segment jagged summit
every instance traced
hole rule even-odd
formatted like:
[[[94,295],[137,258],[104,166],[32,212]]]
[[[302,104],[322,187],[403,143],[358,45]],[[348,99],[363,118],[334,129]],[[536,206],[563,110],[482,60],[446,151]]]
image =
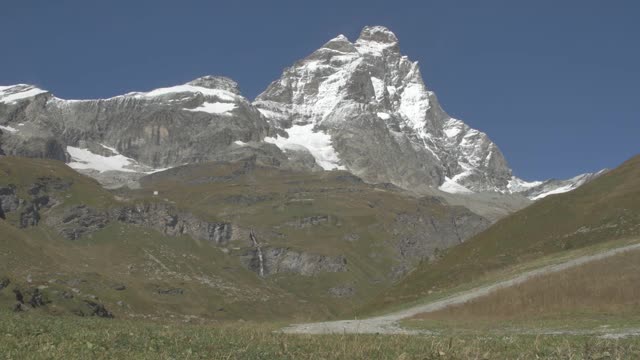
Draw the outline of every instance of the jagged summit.
[[[501,153],[486,135],[470,128],[460,121],[451,118],[440,106],[434,93],[426,89],[417,63],[400,54],[397,37],[384,26],[368,26],[363,29],[359,37],[353,45],[345,36],[338,36],[310,55],[284,71],[282,77],[271,84],[253,103],[269,120],[288,132],[287,144],[307,146],[308,135],[297,137],[300,132],[298,126],[314,125],[314,133],[321,133],[329,137],[327,151],[312,153],[318,162],[326,164],[329,157],[334,167],[345,168],[372,182],[390,182],[406,188],[430,186],[439,187],[459,175],[455,181],[472,191],[492,191],[505,189],[512,175]],[[450,126],[458,129],[453,136],[446,136]]]
[[[356,42],[375,42],[389,44],[398,44],[398,39],[394,33],[387,28],[383,26],[365,26],[362,30],[359,37]]]
[[[189,85],[211,89],[218,89],[228,91],[233,93],[239,95],[241,94],[238,83],[228,77],[207,75],[207,76],[200,77],[189,82],[185,85]]]
[[[355,45],[361,53],[369,55],[379,56],[386,52],[391,52],[399,54],[400,51],[398,39],[395,34],[385,27],[383,26],[367,26],[362,30],[358,39],[356,40]]]
[[[321,47],[321,49],[327,49],[344,52],[354,52],[357,50],[354,46],[345,35],[340,34],[336,37],[330,40]]]

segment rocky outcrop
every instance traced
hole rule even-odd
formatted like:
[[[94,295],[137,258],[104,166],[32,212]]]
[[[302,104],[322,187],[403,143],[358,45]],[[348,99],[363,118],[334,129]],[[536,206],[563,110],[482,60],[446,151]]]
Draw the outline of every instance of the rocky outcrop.
[[[222,222],[210,222],[202,220],[189,213],[183,213],[175,210],[174,208],[161,203],[145,203],[119,208],[111,211],[111,216],[114,220],[126,223],[134,224],[152,228],[164,234],[171,236],[189,235],[195,238],[207,241],[217,245],[225,245],[231,240],[232,232],[232,227],[230,223]]]
[[[329,215],[313,215],[315,216],[298,217],[293,221],[288,222],[287,225],[299,229],[311,227],[328,224],[334,224],[338,223],[338,219]]]
[[[265,276],[281,273],[292,273],[304,276],[312,276],[326,272],[342,272],[347,271],[347,259],[343,256],[329,256],[294,250],[293,249],[277,247],[261,247],[263,262],[263,272]],[[241,256],[241,260],[245,266],[256,273],[260,273],[261,269],[261,261],[258,253],[258,249],[251,249]]]
[[[37,288],[30,289],[24,292],[17,288],[16,287],[13,291],[16,301],[16,303],[14,307],[14,311],[19,312],[24,311],[28,309],[27,305],[31,308],[36,308],[45,306],[52,302],[47,299],[45,295]]]
[[[350,285],[342,285],[344,286],[339,286],[331,288],[328,291],[329,295],[335,298],[347,298],[352,297],[355,295],[356,291],[354,287]]]
[[[164,295],[183,295],[185,291],[181,288],[157,288],[156,291],[157,294]]]
[[[16,189],[15,185],[10,185],[8,186],[0,187],[0,218],[6,219],[6,214],[10,212],[16,211],[20,205],[20,200],[16,194]]]
[[[48,226],[55,228],[59,234],[69,240],[76,240],[84,236],[89,235],[103,228],[109,223],[110,219],[108,212],[94,209],[85,205],[76,205],[68,208],[58,214],[53,215],[47,218],[46,222]]]
[[[0,188],[0,218],[6,219],[7,214],[11,212],[18,212],[18,226],[24,228],[38,225],[41,219],[40,210],[51,208],[59,203],[55,196],[55,192],[67,189],[71,184],[58,178],[43,177],[38,179],[26,191],[27,196],[22,198],[18,196],[16,186],[11,184]]]
[[[47,225],[57,230],[60,235],[70,240],[75,240],[83,236],[89,235],[103,228],[111,222],[115,221],[147,227],[158,231],[166,235],[173,236],[186,235],[213,243],[215,245],[225,245],[230,241],[232,234],[232,225],[224,222],[210,222],[202,220],[189,213],[179,212],[172,207],[161,203],[144,203],[107,210],[99,210],[83,205],[72,206],[59,213],[49,216],[46,221]]]
[[[436,197],[425,197],[420,200],[418,212],[412,213],[402,213],[397,215],[393,225],[394,245],[400,257],[408,264],[431,257],[437,252],[461,243],[472,236],[487,228],[491,224],[488,220],[479,216],[463,207],[452,207],[447,211],[442,211],[445,203]]]
[[[85,205],[75,205],[64,207],[56,211],[51,211],[46,218],[46,224],[54,229],[66,239],[75,240],[93,233],[103,228],[113,221],[121,222],[148,227],[170,236],[186,235],[210,242],[216,245],[226,245],[232,238],[232,227],[230,223],[224,222],[211,222],[203,220],[189,213],[178,211],[172,206],[163,203],[149,202],[103,210],[98,209]],[[26,192],[28,196],[22,199],[18,196],[16,186],[12,185],[0,187],[0,217],[5,219],[8,212],[19,212],[18,225],[23,228],[38,225],[42,217],[41,210],[50,208],[61,203],[56,198],[57,192],[66,190],[71,186],[70,182],[57,178],[39,178],[35,183],[31,184]]]
[[[85,304],[89,311],[81,311],[76,312],[77,315],[82,316],[94,316],[104,318],[114,318],[114,316],[111,312],[106,309],[104,305],[90,300],[84,300]]]
[[[0,291],[8,287],[11,283],[10,279],[6,278],[0,278]]]

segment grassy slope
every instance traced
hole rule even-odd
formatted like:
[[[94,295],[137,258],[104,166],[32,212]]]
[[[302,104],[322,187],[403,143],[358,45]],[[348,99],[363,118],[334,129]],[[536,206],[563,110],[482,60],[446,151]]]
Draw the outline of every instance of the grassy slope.
[[[582,329],[611,331],[629,328],[637,329],[640,325],[640,251],[633,251],[556,273],[537,277],[519,285],[499,290],[492,294],[469,302],[432,313],[418,315],[405,323],[410,326],[433,329],[497,331],[509,331],[510,328],[552,331],[565,330],[573,331]]]
[[[154,231],[135,226],[113,223],[88,237],[75,241],[66,240],[42,223],[36,227],[19,229],[9,222],[17,215],[11,212],[8,221],[0,220],[0,277],[6,276],[13,281],[9,289],[0,294],[0,306],[5,309],[12,307],[15,302],[11,289],[16,288],[25,291],[41,286],[52,303],[46,310],[50,313],[63,313],[85,307],[81,300],[95,297],[118,317],[139,316],[156,318],[173,317],[184,319],[194,316],[211,319],[255,319],[290,318],[306,314],[301,320],[328,313],[327,309],[315,304],[308,304],[276,286],[265,282],[241,266],[236,258],[225,255],[220,249],[187,237],[168,237]],[[75,172],[62,163],[54,161],[3,157],[0,161],[0,184],[18,184],[18,193],[28,198],[27,191],[30,185],[43,177],[52,177],[72,184],[68,190],[57,192],[55,196],[65,202],[51,209],[42,211],[44,215],[74,204],[86,204],[98,208],[122,205],[96,182]],[[159,295],[157,289],[183,288],[184,295]],[[116,292],[114,285],[124,284],[128,289]],[[75,294],[73,300],[63,297],[64,292]]]
[[[570,193],[550,196],[530,206],[499,221],[488,229],[460,245],[450,249],[439,260],[422,264],[406,278],[365,307],[364,312],[372,312],[395,304],[412,302],[425,296],[485,277],[490,273],[559,253],[613,240],[637,236],[640,232],[640,156],[636,156],[610,172]]]
[[[324,304],[337,316],[343,316],[393,282],[392,269],[398,263],[391,239],[398,236],[393,224],[397,214],[419,212],[424,215],[445,217],[463,208],[450,208],[436,202],[427,206],[418,204],[419,200],[395,191],[389,191],[353,180],[352,176],[344,172],[300,173],[265,167],[258,167],[245,171],[243,163],[226,164],[203,164],[172,169],[173,173],[162,173],[143,179],[143,189],[121,193],[125,197],[140,200],[149,198],[154,191],[159,191],[159,197],[206,218],[230,222],[244,230],[255,229],[262,244],[333,256],[340,255],[347,257],[349,272],[321,274],[312,278],[289,274],[277,274],[269,277],[270,282],[287,290],[306,301]],[[300,228],[291,225],[301,218],[328,214],[331,218],[328,223]],[[327,294],[327,289],[338,286],[348,286],[356,289],[353,297],[335,299]],[[250,246],[247,234],[238,233],[240,238],[230,246],[244,249]],[[239,204],[232,202],[233,198],[263,198],[253,203]],[[354,241],[344,240],[354,235],[358,239]]]
[[[47,177],[59,178],[64,181],[68,181],[72,183],[71,188],[64,193],[64,202],[66,206],[81,204],[99,208],[104,208],[114,204],[115,202],[112,195],[101,187],[96,181],[88,177],[81,175],[61,162],[51,160],[24,158],[7,156],[0,158],[0,186],[13,184],[18,186],[18,195],[23,198],[28,197],[27,192],[28,186],[38,181],[38,178]]]

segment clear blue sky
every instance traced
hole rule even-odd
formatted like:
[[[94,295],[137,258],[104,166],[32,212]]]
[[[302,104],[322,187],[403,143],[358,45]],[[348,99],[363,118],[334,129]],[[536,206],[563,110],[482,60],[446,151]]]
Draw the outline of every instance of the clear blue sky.
[[[403,53],[420,62],[426,85],[437,93],[446,111],[485,132],[499,145],[516,174],[526,179],[563,178],[616,165],[640,151],[640,1],[547,1],[470,0],[426,1],[329,0],[319,1],[48,1],[3,1],[0,14],[0,84],[34,83],[64,98],[97,98],[182,83],[205,74],[227,75],[239,82],[245,96],[253,98],[281,74],[282,70],[341,32],[354,41],[364,25],[386,25],[398,35]]]

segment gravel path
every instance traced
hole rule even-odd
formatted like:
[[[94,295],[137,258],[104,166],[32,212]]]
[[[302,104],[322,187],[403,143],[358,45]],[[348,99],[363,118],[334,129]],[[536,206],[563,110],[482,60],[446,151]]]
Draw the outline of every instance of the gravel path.
[[[640,249],[640,244],[633,244],[592,255],[576,258],[563,263],[547,266],[534,270],[526,272],[513,278],[453,295],[447,298],[430,303],[419,305],[403,310],[380,316],[358,320],[347,320],[300,324],[295,324],[281,330],[286,333],[311,334],[349,333],[368,334],[420,334],[428,333],[428,331],[407,330],[400,327],[398,321],[423,313],[433,312],[451,306],[463,303],[492,293],[500,289],[517,285],[537,276],[558,272],[587,263],[607,258],[628,251]]]

